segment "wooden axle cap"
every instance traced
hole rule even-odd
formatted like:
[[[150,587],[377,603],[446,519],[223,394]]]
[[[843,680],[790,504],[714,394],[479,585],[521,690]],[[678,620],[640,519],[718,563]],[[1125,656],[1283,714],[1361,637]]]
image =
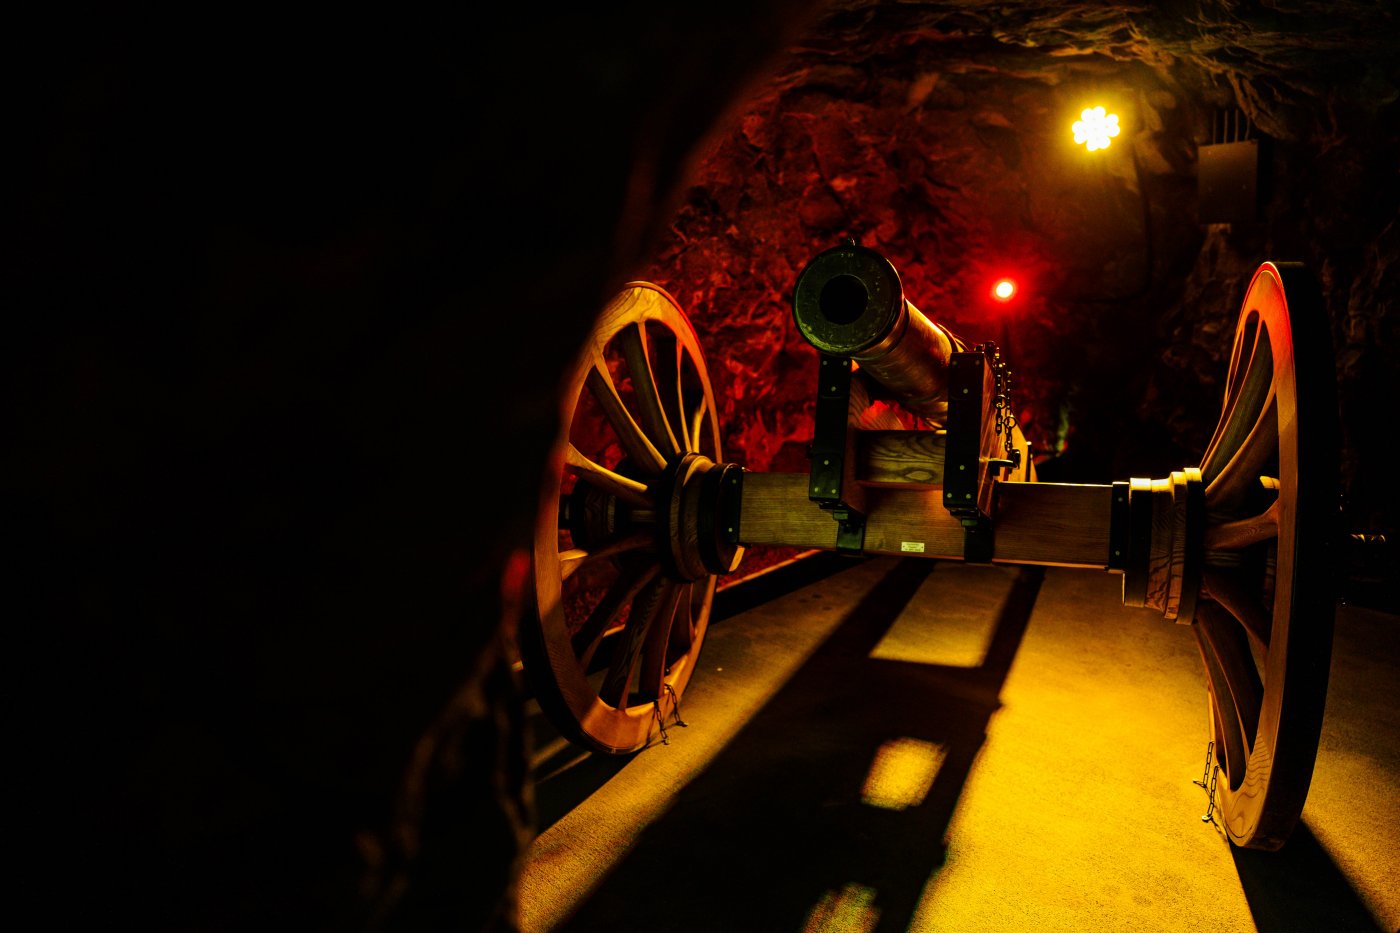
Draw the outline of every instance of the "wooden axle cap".
[[[1132,478],[1129,484],[1129,552],[1123,578],[1123,601],[1125,605],[1160,610],[1167,620],[1189,625],[1194,619],[1203,563],[1206,513],[1204,485],[1199,468],[1188,468],[1161,479]]]

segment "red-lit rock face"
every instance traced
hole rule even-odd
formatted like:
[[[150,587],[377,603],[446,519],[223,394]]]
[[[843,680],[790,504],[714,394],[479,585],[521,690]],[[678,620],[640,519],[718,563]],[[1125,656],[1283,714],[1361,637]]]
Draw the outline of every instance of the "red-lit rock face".
[[[828,73],[816,87],[799,87],[755,104],[706,160],[651,273],[674,290],[709,342],[722,393],[728,398],[731,453],[760,468],[802,469],[797,453],[808,437],[814,354],[791,323],[790,294],[796,275],[811,256],[848,235],[887,255],[899,270],[909,301],[968,342],[1009,343],[1013,367],[1037,377],[1021,383],[1020,406],[1043,451],[1059,444],[1052,427],[1087,365],[1103,354],[1066,344],[1087,327],[1117,330],[1160,302],[1147,265],[1155,259],[1143,222],[1142,185],[1159,199],[1179,198],[1187,191],[1189,164],[1181,152],[1163,145],[1163,118],[1176,119],[1177,99],[1159,86],[1117,95],[1150,127],[1139,132],[1139,159],[1123,145],[1087,158],[1069,138],[1068,121],[1092,98],[1085,85],[1058,72],[1025,82],[994,75],[918,75],[906,80],[866,80],[854,68]],[[1200,239],[1187,218],[1162,211],[1152,232],[1178,264]],[[992,283],[1009,273],[1023,284],[1016,301],[1002,305],[991,298]]]

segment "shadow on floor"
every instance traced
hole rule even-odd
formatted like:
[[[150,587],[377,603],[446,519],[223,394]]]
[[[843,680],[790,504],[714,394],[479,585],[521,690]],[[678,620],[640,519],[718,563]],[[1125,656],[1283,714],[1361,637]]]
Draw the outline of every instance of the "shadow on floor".
[[[612,778],[641,752],[623,756],[590,753],[566,741],[538,708],[533,706],[528,718],[535,753],[532,769],[536,783],[536,832],[543,832]],[[851,568],[868,558],[857,558],[832,552],[817,552],[718,592],[715,597],[709,622],[711,626]],[[611,659],[611,645],[605,642],[595,654],[592,670],[603,669]]]
[[[1325,930],[1329,933],[1387,933],[1378,923],[1326,849],[1306,825],[1300,821],[1284,848],[1277,852],[1246,850],[1231,846],[1231,850],[1251,913],[1260,933],[1293,933]]]
[[[946,831],[1030,616],[1044,574],[1040,568],[1022,568],[1002,605],[985,662],[978,668],[956,668],[870,658],[870,653],[935,566],[935,562],[908,559],[897,564],[851,611],[822,646],[706,768],[679,793],[671,809],[642,833],[634,847],[559,930],[663,929],[675,933],[723,930],[800,930],[815,911],[848,915],[860,927],[860,911],[878,912],[878,930],[906,930],[930,876],[944,863]],[[885,741],[904,738],[937,745],[944,759],[923,802],[904,810],[882,809],[862,801],[862,789],[872,762]]]
[[[871,559],[865,556],[857,556],[828,551],[822,551],[809,554],[717,592],[712,607],[710,624],[715,624],[808,586]]]

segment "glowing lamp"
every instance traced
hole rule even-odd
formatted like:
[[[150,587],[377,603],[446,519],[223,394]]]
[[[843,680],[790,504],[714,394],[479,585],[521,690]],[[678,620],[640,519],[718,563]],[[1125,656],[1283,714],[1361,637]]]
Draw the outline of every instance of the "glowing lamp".
[[[1075,144],[1085,144],[1089,152],[1107,148],[1112,138],[1120,134],[1118,115],[1106,113],[1105,107],[1099,106],[1082,111],[1081,118],[1072,125]]]
[[[992,297],[999,302],[1007,302],[1014,296],[1017,290],[1016,282],[1008,278],[1004,278],[997,281],[992,288]]]

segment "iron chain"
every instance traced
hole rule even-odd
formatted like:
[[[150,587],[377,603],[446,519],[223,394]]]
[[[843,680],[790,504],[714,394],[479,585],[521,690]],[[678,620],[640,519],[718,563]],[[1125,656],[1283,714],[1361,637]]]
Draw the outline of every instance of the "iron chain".
[[[1016,453],[1012,435],[1017,423],[1012,400],[1012,374],[995,343],[989,342],[976,347],[988,357],[995,377],[995,394],[994,399],[995,421],[995,434],[1001,439],[1008,460],[1015,462],[1019,460]]]

